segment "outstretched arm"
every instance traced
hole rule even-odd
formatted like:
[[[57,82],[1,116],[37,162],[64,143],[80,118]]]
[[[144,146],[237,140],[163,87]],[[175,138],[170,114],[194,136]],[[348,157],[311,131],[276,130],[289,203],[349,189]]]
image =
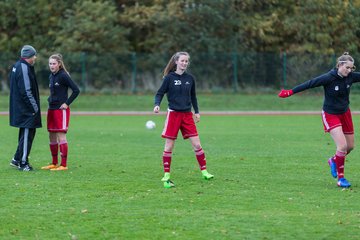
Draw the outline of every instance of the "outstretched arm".
[[[334,78],[331,74],[331,72],[329,72],[324,74],[307,81],[294,87],[290,90],[288,90],[282,89],[278,95],[279,97],[284,98],[290,97],[291,95],[304,91],[308,89],[326,85],[327,84],[333,80]]]

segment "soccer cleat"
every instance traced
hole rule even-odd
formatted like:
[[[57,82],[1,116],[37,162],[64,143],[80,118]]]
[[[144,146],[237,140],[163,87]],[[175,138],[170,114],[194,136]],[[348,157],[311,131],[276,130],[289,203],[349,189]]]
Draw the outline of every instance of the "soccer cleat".
[[[335,178],[337,177],[337,173],[336,164],[333,157],[332,157],[328,159],[328,163],[330,167],[330,171],[332,176]]]
[[[173,183],[171,180],[166,180],[168,181],[164,182],[164,188],[170,188],[175,187],[174,181]]]
[[[207,180],[214,178],[214,175],[213,175],[207,172],[209,171],[205,170],[202,170],[201,172],[204,179]]]
[[[41,168],[41,169],[46,170],[48,170],[53,169],[59,167],[57,165],[51,164],[50,165],[42,167]]]
[[[164,177],[160,180],[163,182],[169,181],[170,179],[170,173],[169,172],[165,172]]]
[[[20,164],[21,163],[17,160],[16,160],[13,158],[10,163],[10,166],[15,167],[17,167],[18,168]]]
[[[344,188],[348,188],[352,185],[344,178],[340,178],[337,183],[338,186]]]
[[[33,168],[28,164],[22,165],[20,164],[18,168],[19,171],[33,171]]]
[[[49,169],[52,171],[57,171],[68,170],[68,168],[60,165],[60,166],[55,168]]]

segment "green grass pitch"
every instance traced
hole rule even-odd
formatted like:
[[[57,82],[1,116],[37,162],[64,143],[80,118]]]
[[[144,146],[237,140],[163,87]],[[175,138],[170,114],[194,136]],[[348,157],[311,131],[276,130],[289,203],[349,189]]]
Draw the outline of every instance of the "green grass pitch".
[[[345,175],[353,185],[351,189],[342,190],[336,186],[336,180],[331,177],[326,159],[334,153],[334,145],[328,134],[323,133],[320,116],[203,116],[198,126],[200,136],[207,158],[209,172],[215,175],[214,180],[203,181],[190,143],[179,136],[175,146],[172,165],[172,176],[177,188],[164,189],[160,180],[163,174],[161,159],[164,141],[160,136],[165,115],[152,116],[72,116],[68,137],[69,147],[69,170],[65,172],[51,172],[38,169],[50,161],[47,132],[45,128],[38,129],[31,155],[31,163],[36,170],[32,172],[20,172],[8,166],[17,142],[17,129],[8,127],[8,116],[0,116],[1,133],[0,144],[1,154],[0,181],[0,239],[340,239],[358,239],[360,230],[359,192],[360,178],[359,150],[355,149],[347,159]],[[147,130],[144,123],[150,119],[157,123],[156,130]],[[354,121],[356,126],[360,119],[356,114]]]

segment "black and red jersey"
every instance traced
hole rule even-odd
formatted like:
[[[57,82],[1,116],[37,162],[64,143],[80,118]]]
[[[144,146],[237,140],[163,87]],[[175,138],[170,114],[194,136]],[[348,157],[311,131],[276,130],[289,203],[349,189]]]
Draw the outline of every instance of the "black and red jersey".
[[[349,99],[350,89],[353,83],[360,82],[360,72],[355,72],[349,73],[348,77],[342,77],[337,73],[337,69],[332,69],[332,70],[324,74],[307,81],[297,86],[292,89],[294,94],[303,91],[307,89],[323,86],[324,91],[324,95],[323,110],[330,114],[343,114],[348,110],[350,102]]]

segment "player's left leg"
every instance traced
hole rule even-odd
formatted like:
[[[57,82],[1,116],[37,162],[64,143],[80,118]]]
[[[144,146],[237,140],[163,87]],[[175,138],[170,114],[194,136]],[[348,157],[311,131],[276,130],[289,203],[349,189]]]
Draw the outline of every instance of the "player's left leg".
[[[342,127],[343,132],[345,136],[347,148],[347,155],[353,150],[355,145],[354,142],[354,128],[352,118],[351,110],[349,108],[346,113],[343,114],[341,119]]]
[[[57,136],[59,143],[60,152],[61,158],[61,163],[59,167],[51,169],[52,170],[57,170],[55,171],[62,170],[67,170],[67,161],[68,149],[68,145],[66,137],[66,133],[64,132],[57,132]]]
[[[195,136],[193,137],[189,137],[189,139],[191,143],[194,150],[197,161],[198,161],[199,167],[202,173],[202,175],[204,178],[204,179],[208,180],[214,177],[215,176],[209,173],[208,172],[206,166],[206,159],[205,154],[201,146],[200,140],[199,136]]]
[[[345,134],[345,138],[347,143],[347,151],[346,155],[347,155],[353,150],[354,146],[354,134]],[[343,177],[338,179],[338,186],[341,187],[347,188],[351,186],[351,184]],[[340,166],[340,171],[339,176],[344,176],[345,161],[345,157],[343,162],[342,169]]]
[[[334,160],[336,164],[338,181],[338,186],[341,187],[350,187],[351,185],[344,177],[344,173],[345,159],[347,152],[348,148],[346,138],[344,134],[341,126],[335,128],[330,131],[330,134],[334,141],[336,145],[336,152]]]
[[[345,155],[349,154],[354,148],[354,130],[351,111],[349,108],[345,113],[339,116],[340,121],[342,126],[341,131],[342,129],[343,136],[342,136],[338,138],[343,138],[345,139],[345,143],[346,149],[341,149],[345,151]],[[345,156],[344,157],[342,162],[340,157],[339,170],[339,171],[338,178],[339,176],[338,186],[343,187],[349,187],[352,185],[344,178],[345,160]]]
[[[200,140],[192,113],[188,112],[189,113],[184,113],[184,117],[183,117],[180,129],[184,138],[185,139],[189,138],[189,139],[191,143],[202,174],[203,178],[207,180],[213,178],[214,176],[207,171],[205,154],[201,146]]]

